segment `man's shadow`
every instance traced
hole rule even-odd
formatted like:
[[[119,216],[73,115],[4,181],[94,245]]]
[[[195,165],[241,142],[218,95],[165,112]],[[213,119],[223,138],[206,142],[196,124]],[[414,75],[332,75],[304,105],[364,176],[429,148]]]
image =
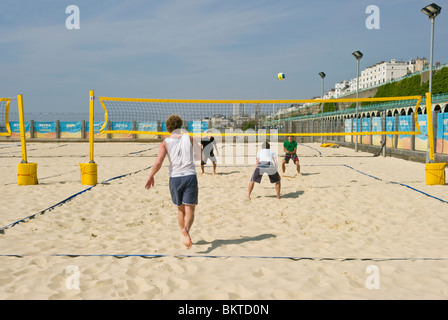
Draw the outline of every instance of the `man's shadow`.
[[[207,250],[197,253],[205,254],[209,253],[219,247],[224,245],[239,244],[240,244],[253,241],[259,241],[271,238],[275,238],[276,236],[277,235],[269,234],[262,234],[257,236],[247,237],[244,236],[238,239],[217,239],[209,242],[204,240],[200,240],[194,244],[197,245],[205,245],[209,244],[210,246]]]
[[[229,175],[241,172],[239,171],[232,171],[230,172],[218,172],[217,175]]]
[[[301,191],[290,192],[285,194],[281,194],[281,199],[286,198],[298,198],[305,193],[303,190],[299,190]],[[267,197],[272,198],[276,198],[276,195],[268,195],[264,197]],[[257,198],[261,198],[263,196],[257,196]]]

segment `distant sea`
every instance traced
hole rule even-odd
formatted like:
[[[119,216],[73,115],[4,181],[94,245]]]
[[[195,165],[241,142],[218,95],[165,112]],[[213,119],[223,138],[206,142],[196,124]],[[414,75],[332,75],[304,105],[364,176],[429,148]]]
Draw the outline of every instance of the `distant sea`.
[[[81,120],[89,121],[89,113],[59,113],[51,112],[33,113],[35,112],[29,113],[25,112],[24,117],[26,121],[34,120],[35,121],[58,121],[56,120],[65,121],[83,121]],[[9,121],[19,121],[19,117],[18,113],[9,112]],[[104,121],[104,113],[100,114],[94,114],[95,121]]]

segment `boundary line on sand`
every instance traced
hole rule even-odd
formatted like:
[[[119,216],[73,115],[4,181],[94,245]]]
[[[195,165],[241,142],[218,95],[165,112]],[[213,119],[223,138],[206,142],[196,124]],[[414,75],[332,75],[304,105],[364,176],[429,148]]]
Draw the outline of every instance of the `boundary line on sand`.
[[[349,261],[375,261],[379,262],[384,261],[446,261],[448,258],[419,257],[409,258],[404,257],[376,258],[363,257],[359,258],[353,257],[311,257],[289,256],[263,256],[241,255],[231,256],[233,255],[215,255],[187,254],[176,255],[162,254],[44,254],[40,255],[16,254],[0,254],[0,257],[10,257],[21,258],[42,256],[49,257],[68,257],[72,258],[83,257],[110,257],[119,259],[132,257],[147,258],[159,258],[172,257],[180,259],[187,258],[203,258],[226,259],[230,258],[245,259],[278,259],[298,261],[306,260],[311,261],[338,261],[342,262]]]

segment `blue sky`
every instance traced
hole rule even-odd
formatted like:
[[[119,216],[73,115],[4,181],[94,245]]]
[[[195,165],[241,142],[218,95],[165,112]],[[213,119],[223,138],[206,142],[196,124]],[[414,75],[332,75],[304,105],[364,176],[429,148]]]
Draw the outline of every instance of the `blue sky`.
[[[430,20],[419,10],[431,2],[418,0],[365,1],[361,0],[322,1],[280,0],[94,0],[1,0],[0,5],[0,97],[11,97],[23,93],[26,112],[88,112],[88,90],[95,90],[95,95],[144,98],[209,99],[308,99],[321,94],[321,81],[318,72],[326,72],[325,91],[331,89],[336,82],[356,77],[356,61],[351,53],[357,49],[365,53],[360,65],[361,70],[378,62],[393,59],[406,61],[418,57],[429,57],[430,37]],[[436,21],[434,62],[448,63],[448,0],[437,0],[437,4],[443,8]],[[70,5],[77,5],[80,11],[80,30],[66,29],[66,8]],[[368,5],[377,5],[380,11],[380,29],[369,30],[365,24],[370,14],[365,12]],[[279,72],[286,73],[286,79],[280,82],[276,77]]]

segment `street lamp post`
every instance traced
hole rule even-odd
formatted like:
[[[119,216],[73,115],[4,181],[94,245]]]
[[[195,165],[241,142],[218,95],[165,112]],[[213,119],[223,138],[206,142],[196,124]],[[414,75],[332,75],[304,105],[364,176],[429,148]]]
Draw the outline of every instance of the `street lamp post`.
[[[323,99],[324,93],[324,79],[326,75],[324,72],[319,72],[319,74],[322,79],[322,94],[321,99]],[[324,104],[322,101],[321,106],[321,132],[323,132],[323,108]],[[321,136],[321,144],[323,144],[323,136]]]
[[[357,76],[356,97],[358,100],[359,96],[359,62],[363,55],[360,51],[356,51],[351,54],[356,58],[357,62]],[[358,115],[359,101],[357,101],[356,104],[356,119],[355,117],[356,123],[357,131],[359,131],[358,119]],[[355,152],[358,152],[358,135],[356,135],[355,146]]]
[[[434,37],[434,30],[435,18],[439,15],[441,11],[441,7],[433,3],[421,9],[422,12],[428,16],[431,21],[431,32],[430,55],[430,64],[429,87],[429,96],[432,101],[432,88],[433,66],[433,59]],[[427,163],[435,159],[430,159],[429,148],[429,144],[434,142],[430,142],[431,137],[428,137],[428,150],[426,160]],[[431,125],[432,125],[432,105],[429,111],[427,109],[427,115],[431,120],[431,124],[430,124],[428,120],[428,125]],[[428,114],[431,112],[431,115]]]

